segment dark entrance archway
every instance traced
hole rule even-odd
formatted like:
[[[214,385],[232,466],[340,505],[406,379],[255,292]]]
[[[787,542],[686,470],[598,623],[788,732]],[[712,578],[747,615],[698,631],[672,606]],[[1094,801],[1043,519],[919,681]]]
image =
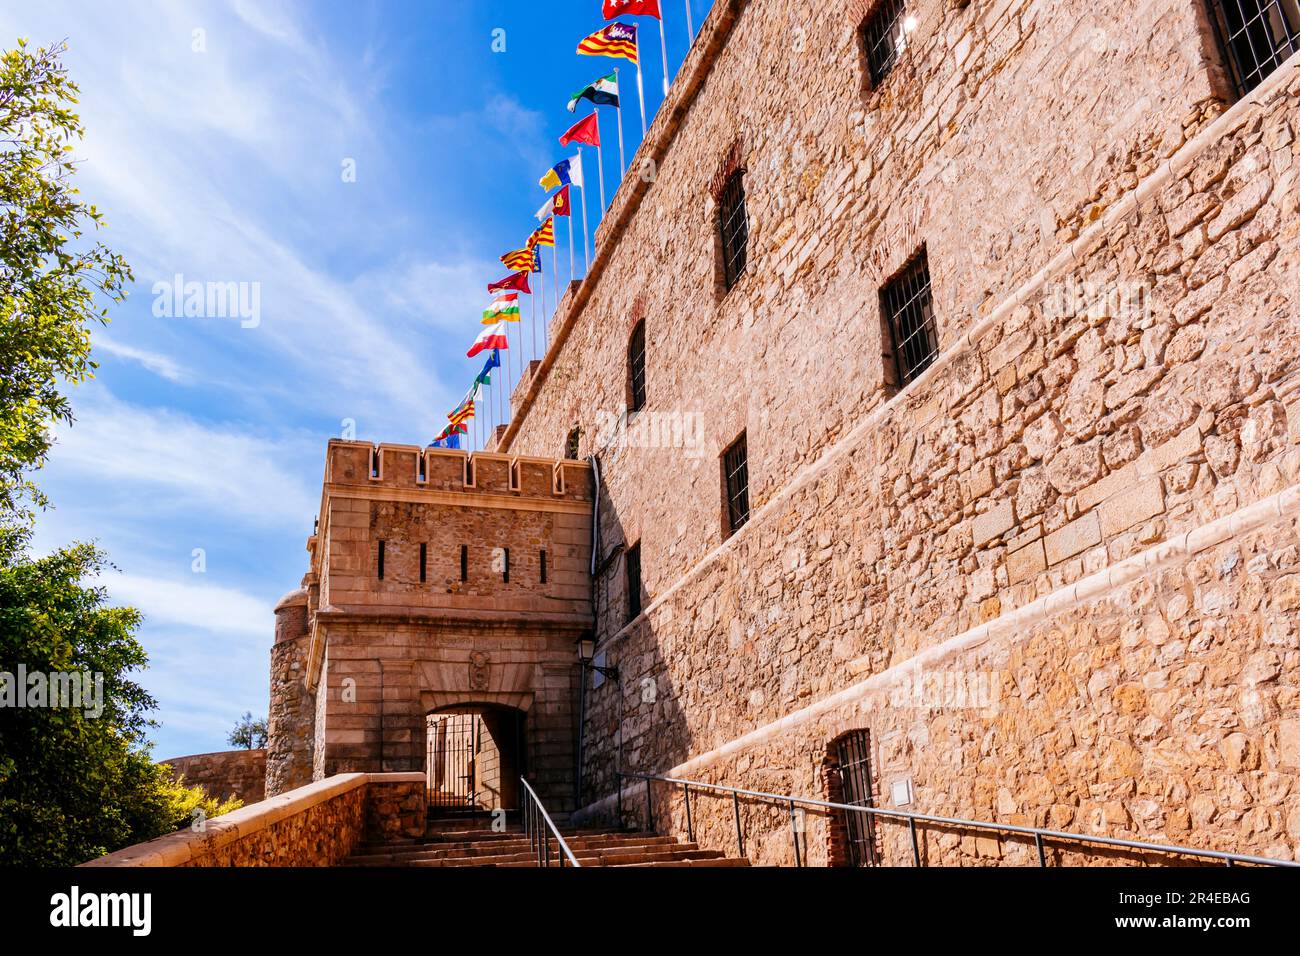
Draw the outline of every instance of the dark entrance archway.
[[[519,806],[519,777],[525,770],[525,712],[501,705],[465,703],[438,709],[427,714],[425,722],[425,767],[430,813],[434,815],[485,814],[499,809],[516,810]]]

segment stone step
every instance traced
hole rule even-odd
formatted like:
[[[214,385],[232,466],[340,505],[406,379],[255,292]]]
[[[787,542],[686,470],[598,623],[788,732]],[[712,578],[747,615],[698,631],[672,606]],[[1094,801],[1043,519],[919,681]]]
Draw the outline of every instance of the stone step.
[[[638,867],[675,867],[684,866],[707,867],[750,867],[750,861],[745,858],[719,857],[715,858],[707,858],[622,864],[613,864],[617,866]]]
[[[445,845],[435,844],[392,844],[360,848],[351,855],[352,860],[419,858],[460,854],[469,855],[488,855],[532,851],[534,846],[527,838],[518,839],[454,843]],[[615,834],[566,839],[571,849],[575,851],[630,845],[671,845],[676,842],[671,837],[646,837],[633,834]],[[551,839],[552,854],[559,852],[558,844]]]
[[[522,847],[509,847],[491,848],[491,852],[477,853],[392,853],[388,855],[351,856],[345,861],[347,866],[498,866],[504,864],[524,864],[537,861],[537,852],[525,843]],[[658,858],[669,855],[676,855],[684,858],[696,855],[718,855],[718,851],[699,849],[696,843],[614,843],[603,847],[573,848],[573,854],[582,865],[601,865],[605,862],[644,857]],[[552,860],[559,860],[558,851],[552,851]]]
[[[718,851],[704,850],[691,850],[683,851],[674,849],[592,854],[574,854],[582,867],[594,867],[645,864],[656,862],[664,862],[714,859],[721,857]],[[411,864],[416,867],[429,865],[450,867],[487,866],[533,867],[538,865],[535,854],[520,854],[509,857],[492,857],[479,860],[450,860]],[[557,867],[558,861],[553,858],[552,865]]]

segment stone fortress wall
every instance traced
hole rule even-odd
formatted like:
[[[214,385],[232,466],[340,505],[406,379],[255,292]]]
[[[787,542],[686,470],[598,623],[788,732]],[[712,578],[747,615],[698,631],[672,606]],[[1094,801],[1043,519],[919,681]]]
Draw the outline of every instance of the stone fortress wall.
[[[558,454],[574,426],[601,467],[601,575],[594,588],[600,644],[622,679],[588,691],[584,776],[591,814],[610,811],[617,767],[821,797],[829,743],[848,729],[869,729],[878,803],[892,806],[895,782],[907,783],[908,809],[1293,858],[1300,850],[1300,644],[1295,627],[1297,485],[1300,481],[1300,190],[1296,190],[1300,72],[1295,59],[1234,106],[1202,2],[911,0],[907,51],[878,90],[865,81],[855,31],[870,3],[819,18],[784,0],[718,1],[638,159],[654,158],[654,177],[624,182],[601,228],[591,277],[564,298],[549,353],[516,393],[515,417],[498,448],[509,454]],[[923,248],[932,280],[941,357],[901,393],[893,387],[877,292]],[[626,339],[646,320],[648,413],[693,418],[691,447],[650,447],[600,426],[626,408]],[[714,179],[742,167],[750,225],[748,270],[730,292],[719,281]],[[723,517],[719,455],[743,430],[748,446],[751,522],[728,538]],[[1012,860],[1029,848],[941,832],[926,838],[930,862]],[[789,820],[751,808],[758,861],[789,861]],[[644,611],[628,624],[621,548],[640,543]],[[694,823],[706,842],[733,840],[730,801],[701,802]],[[878,837],[885,859],[908,862],[904,836],[884,825]],[[809,856],[826,860],[827,827],[809,820]]]

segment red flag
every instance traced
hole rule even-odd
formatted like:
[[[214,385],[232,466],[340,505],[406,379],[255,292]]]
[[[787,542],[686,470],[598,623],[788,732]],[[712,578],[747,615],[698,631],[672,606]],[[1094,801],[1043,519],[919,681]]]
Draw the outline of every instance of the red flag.
[[[573,142],[599,147],[600,143],[599,128],[597,114],[593,113],[581,120],[568,130],[559,140],[561,145],[567,145]]]
[[[602,10],[604,19],[610,20],[622,15],[639,15],[662,19],[658,0],[603,0],[603,6]]]
[[[531,294],[528,279],[528,273],[520,271],[512,274],[504,279],[491,284],[487,288],[489,293],[495,293],[503,291],[512,290]]]

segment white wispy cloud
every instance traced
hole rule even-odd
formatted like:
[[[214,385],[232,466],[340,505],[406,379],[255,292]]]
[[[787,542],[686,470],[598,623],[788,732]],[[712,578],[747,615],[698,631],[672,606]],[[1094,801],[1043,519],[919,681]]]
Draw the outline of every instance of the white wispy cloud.
[[[150,623],[177,625],[196,630],[223,633],[250,635],[265,640],[273,634],[274,622],[271,604],[236,589],[205,583],[196,583],[124,573],[107,572],[96,583],[105,586],[113,603],[133,606],[142,612]]]
[[[134,347],[118,341],[102,331],[94,334],[94,348],[96,353],[105,352],[118,358],[138,363],[146,369],[171,382],[178,383],[186,381],[189,375],[181,365],[169,357],[160,353]]]
[[[302,479],[281,465],[293,444],[320,442],[290,433],[277,437],[264,437],[237,423],[205,424],[174,410],[135,406],[115,399],[103,388],[79,392],[75,425],[57,428],[52,460],[63,474],[129,489],[154,511],[203,510],[262,525],[301,527],[305,519],[314,513],[320,498]]]

